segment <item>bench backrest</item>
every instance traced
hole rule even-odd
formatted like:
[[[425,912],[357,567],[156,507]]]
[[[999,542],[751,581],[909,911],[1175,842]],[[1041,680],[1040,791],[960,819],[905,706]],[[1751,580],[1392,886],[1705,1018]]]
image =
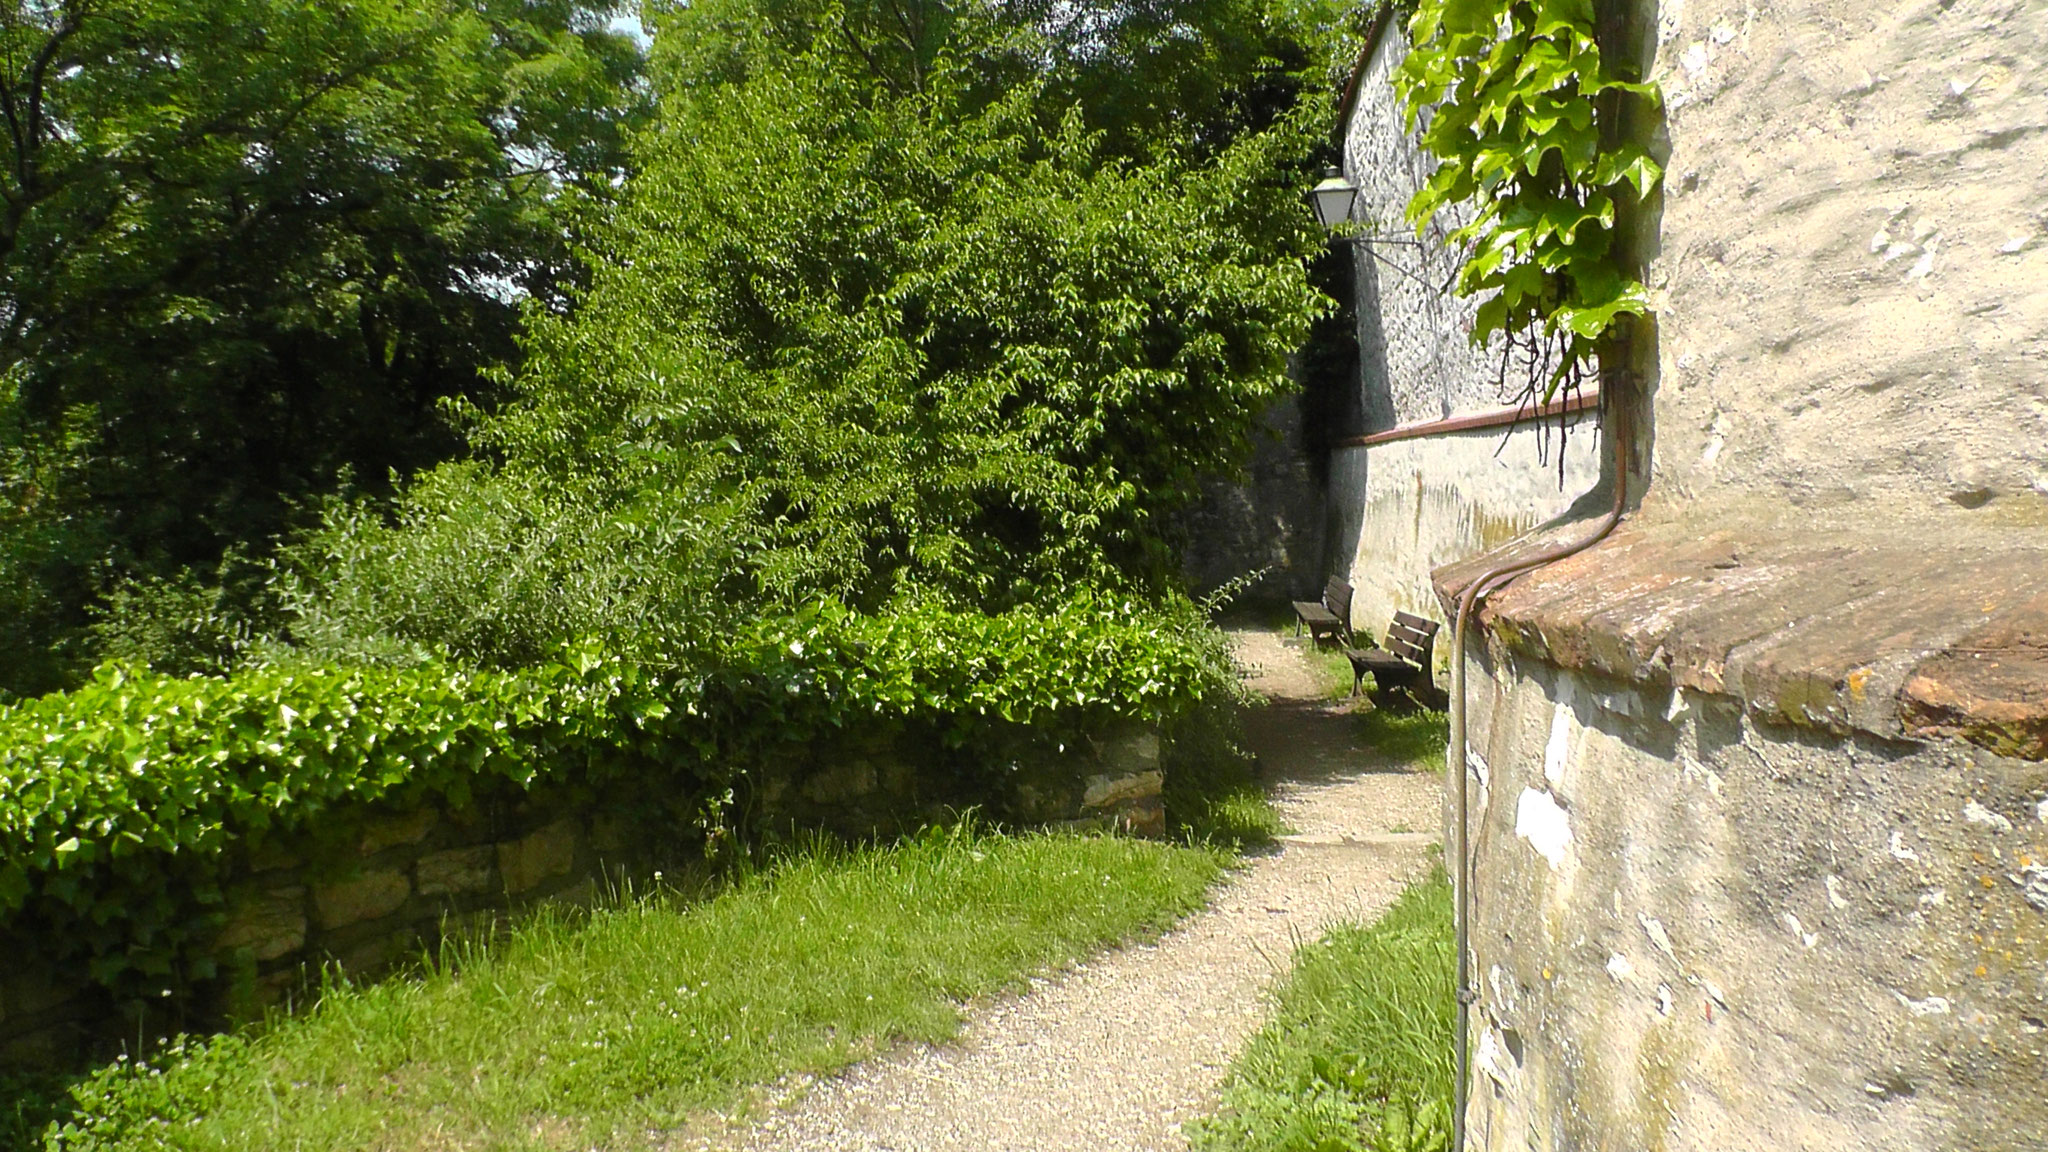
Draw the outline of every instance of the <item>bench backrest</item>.
[[[1323,593],[1322,600],[1325,607],[1348,627],[1350,620],[1350,612],[1353,590],[1349,584],[1333,576],[1326,584]]]
[[[1437,622],[1403,612],[1397,611],[1384,639],[1383,646],[1387,651],[1428,669],[1432,663],[1434,640],[1439,629]]]

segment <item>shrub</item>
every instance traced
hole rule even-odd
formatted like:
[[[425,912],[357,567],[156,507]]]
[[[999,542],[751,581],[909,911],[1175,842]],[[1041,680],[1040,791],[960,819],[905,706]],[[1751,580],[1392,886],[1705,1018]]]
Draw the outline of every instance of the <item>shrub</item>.
[[[588,787],[621,778],[668,813],[721,820],[735,784],[774,750],[868,723],[923,723],[953,747],[997,746],[1021,725],[1056,731],[1118,716],[1158,723],[1223,690],[1230,680],[1191,605],[1169,612],[1084,596],[1052,610],[863,616],[831,603],[755,624],[709,648],[660,656],[584,643],[520,673],[467,670],[438,659],[407,668],[252,667],[232,676],[174,678],[110,664],[80,689],[0,708],[0,907],[9,928],[48,940],[121,996],[184,987],[215,976],[204,946],[220,923],[222,888],[237,856],[271,836],[376,802],[464,804],[481,792]]]

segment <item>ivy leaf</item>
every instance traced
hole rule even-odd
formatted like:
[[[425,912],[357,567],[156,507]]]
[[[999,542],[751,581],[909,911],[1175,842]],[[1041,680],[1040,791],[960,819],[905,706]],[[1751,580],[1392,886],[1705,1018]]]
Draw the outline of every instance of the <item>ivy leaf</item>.
[[[1441,26],[1453,34],[1490,32],[1495,28],[1499,6],[1491,0],[1444,0],[1441,6]]]

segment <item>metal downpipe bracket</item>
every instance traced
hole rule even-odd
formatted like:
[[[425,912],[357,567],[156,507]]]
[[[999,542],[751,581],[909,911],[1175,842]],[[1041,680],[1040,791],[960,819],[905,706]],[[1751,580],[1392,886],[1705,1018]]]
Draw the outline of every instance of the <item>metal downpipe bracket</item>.
[[[1630,428],[1625,389],[1602,389],[1610,398],[1611,426],[1602,432],[1610,435],[1613,464],[1613,503],[1590,534],[1575,542],[1557,546],[1489,569],[1472,580],[1461,594],[1454,626],[1450,726],[1451,767],[1455,775],[1456,820],[1454,894],[1454,932],[1456,952],[1453,1111],[1450,1152],[1466,1151],[1466,1111],[1469,1093],[1469,1010],[1478,997],[1471,983],[1470,928],[1472,911],[1469,833],[1469,779],[1466,714],[1466,643],[1471,615],[1479,601],[1514,578],[1587,549],[1609,535],[1624,514],[1628,489]]]

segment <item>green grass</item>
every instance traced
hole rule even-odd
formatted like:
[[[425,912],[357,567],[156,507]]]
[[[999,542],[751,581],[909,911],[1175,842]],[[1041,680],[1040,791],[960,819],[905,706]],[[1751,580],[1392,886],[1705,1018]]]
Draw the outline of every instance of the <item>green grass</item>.
[[[1433,770],[1442,768],[1448,745],[1448,719],[1444,712],[1425,709],[1406,713],[1376,709],[1358,714],[1356,738],[1363,744],[1389,759]]]
[[[1189,1123],[1188,1134],[1197,1152],[1436,1152],[1447,1147],[1451,1096],[1454,962],[1449,883],[1440,867],[1369,927],[1342,926],[1298,952],[1293,971],[1280,990],[1277,1015],[1249,1044],[1232,1068],[1216,1115]]]
[[[455,948],[421,977],[327,988],[314,1010],[250,1033],[175,1046],[151,1068],[117,1063],[74,1088],[75,1112],[46,1144],[61,1149],[543,1149],[636,1147],[701,1110],[743,1103],[747,1089],[791,1072],[833,1070],[897,1040],[938,1041],[956,1032],[962,1001],[1016,987],[1023,978],[1131,936],[1156,932],[1198,907],[1230,857],[1220,849],[1054,834],[1003,836],[951,829],[882,849],[809,849],[698,902],[662,893],[628,896],[592,913],[544,912],[499,941]]]
[[[1289,830],[1255,774],[1255,759],[1243,748],[1241,726],[1237,710],[1224,704],[1201,708],[1175,720],[1164,751],[1164,800],[1173,832],[1192,841],[1241,850],[1265,846]]]

